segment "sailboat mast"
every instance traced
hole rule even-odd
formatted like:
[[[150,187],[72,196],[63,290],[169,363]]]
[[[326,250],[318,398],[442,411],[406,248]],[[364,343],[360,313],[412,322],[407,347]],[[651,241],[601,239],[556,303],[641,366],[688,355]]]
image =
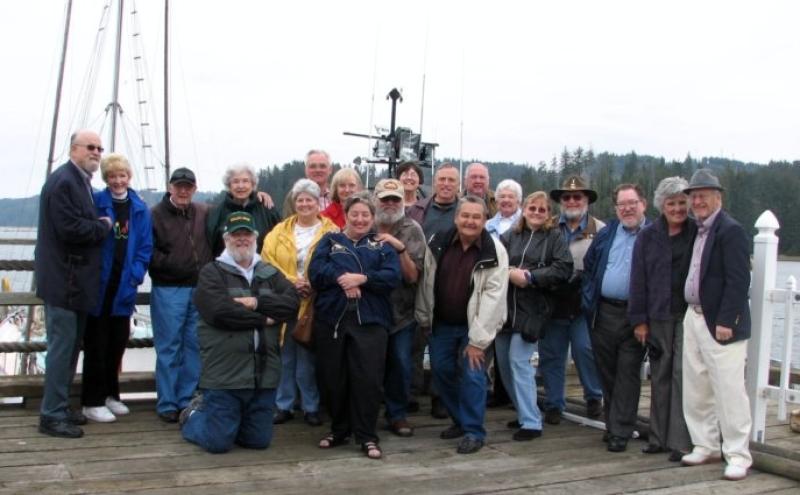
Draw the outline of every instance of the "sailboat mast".
[[[111,113],[111,125],[109,145],[110,152],[114,152],[115,148],[116,135],[117,117],[120,107],[118,99],[119,88],[120,70],[121,44],[122,34],[123,8],[124,0],[119,0],[119,5],[117,29],[116,48],[115,56],[114,75],[112,101],[110,105]]]
[[[169,120],[169,0],[165,0],[164,50],[164,131],[165,135],[164,139],[165,147],[165,187],[168,187],[170,175],[170,143]]]
[[[51,130],[47,169],[47,176],[51,173],[54,160],[54,155],[55,143],[63,82],[64,77],[65,65],[68,44],[72,5],[72,0],[68,0],[67,4],[62,51],[56,93],[54,112]]]

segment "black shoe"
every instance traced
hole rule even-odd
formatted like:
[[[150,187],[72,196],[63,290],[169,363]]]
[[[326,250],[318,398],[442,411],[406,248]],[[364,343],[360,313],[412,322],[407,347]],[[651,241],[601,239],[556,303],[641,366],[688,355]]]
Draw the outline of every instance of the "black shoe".
[[[55,437],[70,438],[79,438],[83,436],[83,430],[79,427],[73,424],[68,420],[57,420],[40,417],[40,423],[38,429],[41,433]]]
[[[519,430],[515,432],[512,436],[513,440],[518,441],[529,441],[542,436],[542,431],[540,430],[520,428]]]
[[[663,448],[658,445],[652,444],[648,444],[642,448],[641,452],[645,454],[655,454],[664,453],[668,451],[668,450]]]
[[[680,462],[685,454],[678,450],[672,450],[669,455],[668,460],[671,462]]]
[[[193,412],[202,408],[203,401],[203,397],[201,393],[197,393],[191,400],[187,407],[181,410],[179,414],[178,421],[179,425],[182,426],[184,425]]]
[[[475,453],[483,447],[484,443],[482,440],[479,440],[469,436],[465,436],[458,444],[457,449],[457,453],[462,454],[468,454]]]
[[[431,416],[437,419],[445,419],[449,417],[449,414],[447,410],[444,406],[439,398],[433,398],[431,408]]]
[[[273,424],[282,424],[294,418],[294,414],[290,411],[282,410],[278,409],[275,414],[273,420]]]
[[[464,435],[464,432],[460,426],[456,425],[452,425],[440,433],[440,438],[445,440],[458,438]]]
[[[177,423],[179,419],[179,411],[168,411],[166,412],[158,413],[158,418],[167,423]]]
[[[307,425],[315,427],[320,426],[324,423],[317,412],[308,412],[304,414],[304,420]],[[277,414],[276,417],[273,421],[274,424],[277,418]]]
[[[603,412],[602,401],[599,399],[589,399],[586,404],[586,414],[588,418],[593,419],[597,419],[601,417]]]
[[[76,409],[68,408],[67,411],[67,421],[72,424],[80,426],[87,424],[87,419],[80,409]]]
[[[510,421],[506,424],[507,428],[512,429],[517,429],[521,428],[521,425],[518,420],[512,420],[514,421]]]
[[[627,447],[627,439],[623,437],[614,436],[610,436],[609,439],[607,449],[610,452],[624,452]]]
[[[560,424],[561,420],[561,412],[557,409],[550,409],[545,412],[545,417],[544,419],[545,423],[552,425],[556,425]]]
[[[410,400],[407,405],[406,409],[407,413],[415,413],[419,411],[420,407],[420,405],[418,401],[414,400]]]

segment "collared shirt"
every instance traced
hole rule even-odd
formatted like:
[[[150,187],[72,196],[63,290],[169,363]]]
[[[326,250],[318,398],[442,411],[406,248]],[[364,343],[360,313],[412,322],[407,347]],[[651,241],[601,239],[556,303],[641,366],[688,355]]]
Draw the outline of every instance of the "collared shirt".
[[[637,235],[646,221],[644,219],[640,225],[632,229],[627,229],[620,221],[609,253],[608,260],[601,287],[601,293],[603,297],[627,301],[629,297],[630,273],[633,249]]]
[[[325,191],[320,194],[319,203],[319,207],[320,211],[321,211],[329,207],[333,201],[332,199],[330,190],[326,189]]]
[[[454,226],[455,211],[457,204],[456,199],[452,203],[442,204],[436,202],[434,196],[425,214],[423,221],[422,227],[426,237],[429,241],[434,234],[446,231],[450,229]]]
[[[70,160],[70,161],[76,168],[79,172],[83,180],[89,196],[90,200],[94,203],[93,193],[93,189],[91,184],[92,174],[87,171]]]
[[[472,269],[479,260],[480,252],[480,238],[464,251],[459,235],[455,235],[453,240],[442,255],[437,270],[435,288],[435,302],[434,306],[435,318],[445,323],[457,325],[467,325],[467,308],[470,296]]]
[[[485,227],[492,237],[499,240],[499,237],[515,224],[519,219],[521,215],[521,209],[518,208],[510,217],[503,217],[500,212],[499,212],[487,222]]]
[[[426,251],[426,242],[423,231],[414,220],[404,216],[390,228],[390,233],[404,245],[407,253],[417,268],[420,280],[422,278],[424,259]],[[394,325],[390,332],[399,331],[414,322],[414,306],[418,283],[409,284],[404,281],[392,291],[391,297]]]
[[[701,266],[704,247],[708,238],[709,231],[719,213],[721,207],[703,221],[697,221],[698,231],[694,241],[689,269],[685,284],[684,292],[684,296],[687,303],[693,305],[697,305],[701,304],[699,293],[700,287]]]
[[[567,245],[571,244],[576,237],[581,236],[588,226],[588,220],[589,216],[587,212],[582,217],[577,228],[573,231],[570,227],[567,218],[562,213],[559,219],[559,225],[566,241]]]

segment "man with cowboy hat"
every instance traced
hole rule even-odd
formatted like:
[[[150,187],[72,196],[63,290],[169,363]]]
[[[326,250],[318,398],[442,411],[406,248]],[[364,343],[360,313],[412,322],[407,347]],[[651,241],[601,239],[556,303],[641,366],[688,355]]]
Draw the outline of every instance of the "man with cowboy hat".
[[[698,232],[694,242],[690,266],[685,285],[684,294],[688,307],[684,320],[683,380],[684,413],[694,450],[682,458],[683,465],[695,465],[720,461],[720,435],[722,439],[721,453],[727,464],[724,471],[724,479],[743,480],[752,462],[749,446],[749,436],[752,425],[748,398],[745,388],[744,369],[751,322],[748,301],[750,278],[749,241],[745,229],[722,208],[722,186],[709,169],[698,169],[685,190],[690,195],[690,206],[698,225]]]
[[[558,424],[565,406],[565,370],[568,347],[572,348],[572,354],[584,392],[584,396],[587,406],[587,415],[591,418],[598,418],[602,412],[602,390],[596,367],[586,320],[580,309],[581,274],[583,269],[583,258],[596,233],[605,226],[603,222],[587,213],[589,205],[597,200],[597,194],[580,175],[573,175],[566,178],[561,188],[552,190],[549,195],[560,207],[559,227],[569,246],[573,260],[574,271],[569,281],[556,290],[556,303],[552,317],[539,344],[540,367],[546,393],[544,404],[545,422],[549,424]]]

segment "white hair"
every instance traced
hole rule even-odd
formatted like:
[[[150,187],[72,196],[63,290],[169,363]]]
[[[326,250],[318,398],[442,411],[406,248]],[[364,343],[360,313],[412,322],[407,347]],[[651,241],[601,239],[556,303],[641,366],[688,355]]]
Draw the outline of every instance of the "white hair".
[[[683,178],[678,176],[673,177],[668,177],[662,180],[658,185],[654,193],[654,197],[653,202],[656,209],[661,213],[665,201],[671,197],[679,195],[685,195],[684,191],[689,185],[687,181]]]
[[[319,185],[309,179],[303,178],[295,182],[292,188],[291,193],[292,201],[295,201],[300,194],[305,193],[313,197],[317,201],[319,201],[321,193]]]
[[[242,173],[247,173],[250,177],[254,190],[257,186],[257,178],[255,170],[249,163],[244,162],[231,165],[227,168],[223,176],[223,183],[226,188],[230,188],[230,183],[233,177]]]
[[[511,190],[515,195],[519,203],[523,202],[522,201],[522,194],[523,194],[521,185],[513,179],[505,179],[500,182],[497,186],[495,192],[495,197],[499,196],[501,190]]]

